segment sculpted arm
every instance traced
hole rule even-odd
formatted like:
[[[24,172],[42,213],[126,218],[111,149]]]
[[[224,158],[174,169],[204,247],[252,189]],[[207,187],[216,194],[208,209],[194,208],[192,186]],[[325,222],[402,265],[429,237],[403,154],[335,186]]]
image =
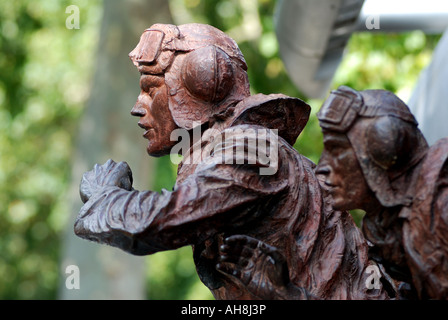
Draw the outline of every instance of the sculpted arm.
[[[82,238],[114,246],[133,254],[144,255],[166,250],[174,249],[206,239],[227,225],[232,225],[247,211],[237,209],[243,206],[247,206],[263,197],[264,190],[256,182],[259,176],[255,171],[241,170],[241,166],[218,165],[212,164],[198,166],[195,172],[180,184],[171,192],[136,191],[131,188],[132,178],[125,179],[132,173],[126,163],[115,164],[114,170],[109,168],[113,162],[108,162],[102,166],[103,170],[98,167],[84,175],[81,185],[81,197],[85,202],[75,223],[75,233]],[[103,185],[95,184],[99,177],[109,176],[113,179],[102,178]]]

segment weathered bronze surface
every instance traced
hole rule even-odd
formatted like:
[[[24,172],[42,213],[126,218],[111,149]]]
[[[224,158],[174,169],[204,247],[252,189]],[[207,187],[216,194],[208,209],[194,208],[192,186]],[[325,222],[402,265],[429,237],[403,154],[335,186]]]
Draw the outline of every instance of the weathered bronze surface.
[[[325,176],[325,182],[332,197],[332,206],[339,210],[362,209],[366,211],[363,223],[364,236],[372,243],[369,254],[372,259],[384,265],[388,273],[395,279],[407,283],[407,292],[403,292],[408,298],[433,299],[448,299],[448,138],[441,139],[430,148],[417,126],[417,122],[407,107],[400,99],[390,92],[382,90],[372,90],[358,91],[343,86],[331,93],[318,114],[324,137],[324,150],[316,172]]]
[[[246,63],[236,43],[222,32],[208,25],[192,24],[178,26],[157,24],[144,31],[137,47],[130,53],[130,58],[141,74],[140,82],[141,92],[130,114],[139,117],[138,125],[145,130],[144,136],[148,141],[147,151],[150,156],[161,156],[180,151],[184,157],[179,165],[176,183],[171,192],[134,191],[132,173],[127,163],[109,161],[84,174],[80,188],[81,198],[84,204],[75,223],[75,233],[82,238],[114,246],[136,255],[146,255],[191,244],[198,275],[217,299],[386,299],[398,297],[399,282],[391,279],[381,264],[391,262],[387,254],[392,253],[402,229],[386,229],[395,238],[384,246],[378,244],[380,237],[372,237],[376,224],[368,219],[363,228],[376,246],[370,252],[378,252],[383,259],[369,258],[369,245],[343,204],[343,199],[338,201],[334,186],[329,180],[329,170],[322,159],[318,175],[313,163],[291,147],[309,119],[310,107],[302,100],[278,94],[266,95],[250,95]],[[353,181],[364,181],[355,175],[357,159],[354,155],[346,166]],[[399,163],[395,158],[383,157],[380,152],[376,159],[383,165]],[[395,192],[391,203],[396,205],[396,199],[407,199],[408,193]],[[335,124],[339,115],[330,111],[325,115]],[[173,136],[177,131],[188,147],[179,149],[178,135]],[[372,274],[376,269],[380,280],[371,285]],[[361,194],[355,192],[353,201],[356,205]],[[407,232],[411,236],[403,246],[413,241],[414,232]],[[349,194],[354,186],[348,183],[344,186]],[[359,186],[368,193],[368,187],[365,183]],[[405,141],[414,148],[414,143]]]

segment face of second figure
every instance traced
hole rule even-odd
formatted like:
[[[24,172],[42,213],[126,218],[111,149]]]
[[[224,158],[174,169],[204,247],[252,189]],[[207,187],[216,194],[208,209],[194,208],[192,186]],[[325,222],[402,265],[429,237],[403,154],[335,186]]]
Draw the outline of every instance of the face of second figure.
[[[143,137],[148,140],[147,151],[149,155],[157,157],[169,154],[171,149],[178,141],[171,141],[170,137],[173,130],[179,128],[174,121],[169,108],[167,87],[163,76],[158,76],[146,74],[142,74],[140,80],[140,85],[141,91],[136,103],[132,109],[131,114],[140,118],[138,125],[145,130]]]
[[[329,192],[332,197],[332,204],[334,209],[339,210],[366,209],[366,207],[374,198],[373,194],[367,184],[352,145],[345,134],[337,133],[328,131],[324,131],[324,149],[322,153],[316,173],[325,176],[325,183],[329,189]]]

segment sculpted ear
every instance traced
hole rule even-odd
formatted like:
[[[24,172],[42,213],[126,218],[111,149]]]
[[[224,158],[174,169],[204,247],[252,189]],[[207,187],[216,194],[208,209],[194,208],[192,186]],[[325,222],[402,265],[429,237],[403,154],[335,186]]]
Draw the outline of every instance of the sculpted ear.
[[[418,144],[417,137],[414,130],[406,130],[406,126],[410,126],[401,120],[393,117],[383,117],[372,123],[367,129],[366,132],[367,143],[369,147],[367,150],[372,161],[384,170],[389,170],[399,166],[406,165],[406,163],[412,160],[412,149]]]
[[[207,102],[218,102],[224,99],[229,93],[234,85],[233,68],[230,57],[222,50],[215,46],[211,45],[196,50],[186,55],[182,69],[181,75],[183,83],[188,92],[193,96]]]

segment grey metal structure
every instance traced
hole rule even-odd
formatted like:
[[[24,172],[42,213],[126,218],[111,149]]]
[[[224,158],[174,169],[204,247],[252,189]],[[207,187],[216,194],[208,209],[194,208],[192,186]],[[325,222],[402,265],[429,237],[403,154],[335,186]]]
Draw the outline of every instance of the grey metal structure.
[[[346,45],[351,35],[355,32],[367,31],[372,32],[397,32],[415,30],[421,30],[427,33],[442,33],[448,26],[448,0],[426,0],[425,3],[409,0],[279,0],[275,16],[275,27],[281,56],[290,77],[301,92],[308,98],[324,98],[327,94],[334,75],[342,59]]]

